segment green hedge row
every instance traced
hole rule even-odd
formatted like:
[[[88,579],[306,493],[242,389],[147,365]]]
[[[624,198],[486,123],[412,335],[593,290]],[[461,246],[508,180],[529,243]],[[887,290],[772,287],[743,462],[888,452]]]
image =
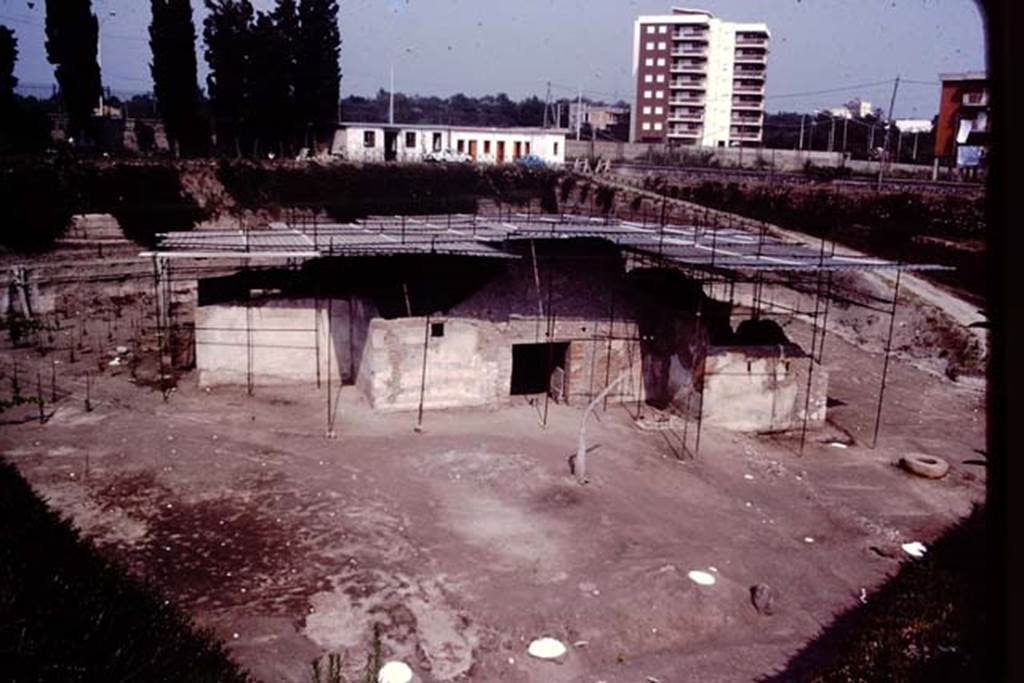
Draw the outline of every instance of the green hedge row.
[[[209,632],[196,630],[186,615],[155,592],[127,577],[121,569],[100,557],[90,543],[82,540],[72,526],[45,505],[12,465],[0,459],[0,671],[4,680],[21,682],[136,681],[247,681],[251,678],[229,658],[222,644]]]
[[[539,198],[548,210],[557,211],[555,192],[558,174],[552,171],[510,167],[481,168],[466,164],[440,165],[391,165],[273,166],[248,162],[221,162],[218,171],[218,178],[241,208],[252,210],[266,208],[301,208],[326,211],[335,221],[349,221],[369,215],[428,214],[474,212],[478,199],[487,198],[518,204]]]

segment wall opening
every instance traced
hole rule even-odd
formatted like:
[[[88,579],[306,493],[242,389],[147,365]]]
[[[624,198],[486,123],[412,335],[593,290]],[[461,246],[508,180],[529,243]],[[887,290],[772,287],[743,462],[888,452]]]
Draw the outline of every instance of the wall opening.
[[[512,348],[513,360],[512,364],[511,395],[543,394],[549,391],[553,375],[565,377],[569,342],[553,343],[515,344]]]

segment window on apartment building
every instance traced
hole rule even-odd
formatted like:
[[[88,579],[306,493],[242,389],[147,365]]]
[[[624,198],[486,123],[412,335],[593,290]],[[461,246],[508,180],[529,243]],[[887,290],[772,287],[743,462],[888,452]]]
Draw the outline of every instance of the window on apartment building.
[[[414,148],[416,145],[416,132],[406,132],[405,137],[405,148]]]
[[[667,45],[666,42],[659,42],[658,44],[658,48],[659,50],[663,50],[667,49]]]
[[[646,58],[645,61],[645,66],[649,67],[654,66],[654,59],[652,58]]]
[[[655,31],[656,27],[652,25],[648,25],[646,28],[646,33],[651,34],[655,33]]]
[[[663,107],[659,106],[654,108],[654,114],[657,115],[662,115],[664,110],[663,111]]]
[[[371,148],[375,147],[375,131],[364,131],[364,141],[363,143],[365,148]]]
[[[644,98],[647,99],[651,99],[653,94],[651,90],[645,90],[644,93]]]
[[[664,99],[665,92],[662,90],[657,90],[655,93],[655,98],[658,99]]]
[[[655,122],[653,125],[653,129],[656,131],[661,131],[663,128],[663,124],[659,122]]]
[[[651,41],[650,41],[646,43],[646,49],[649,50],[654,50],[655,48],[655,43]]]
[[[643,122],[641,127],[643,131],[650,131],[651,129],[651,124],[648,122]]]
[[[651,74],[647,74],[644,78],[644,82],[647,83],[652,83],[654,79],[654,78]]]
[[[643,114],[648,115],[652,114],[652,107],[650,106],[644,106],[643,109]]]
[[[658,74],[656,77],[656,82],[659,83],[664,83],[665,81],[665,75],[663,74]]]
[[[667,33],[667,26],[662,25],[658,27],[658,32],[659,34],[663,34]]]
[[[662,67],[666,65],[666,59],[664,58],[658,58],[656,63],[658,67]]]
[[[442,133],[433,133],[432,145],[433,151],[438,152],[442,150],[442,146],[443,142]]]

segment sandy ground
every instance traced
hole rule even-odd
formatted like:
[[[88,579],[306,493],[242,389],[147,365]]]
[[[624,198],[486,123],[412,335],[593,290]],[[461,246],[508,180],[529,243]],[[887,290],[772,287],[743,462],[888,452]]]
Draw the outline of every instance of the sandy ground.
[[[897,546],[912,539],[928,543],[984,496],[984,390],[899,361],[893,363],[879,448],[870,449],[881,357],[830,335],[825,357],[831,371],[829,429],[811,435],[802,457],[795,438],[747,436],[704,428],[696,457],[679,447],[683,434],[639,430],[631,414],[635,407],[611,406],[588,427],[591,483],[581,487],[568,473],[581,411],[553,404],[544,429],[537,408],[522,402],[503,409],[427,413],[424,433],[414,432],[415,414],[373,414],[351,386],[338,393],[337,439],[325,438],[326,392],[311,389],[199,390],[187,374],[166,403],[157,392],[130,384],[124,372],[95,379],[93,412],[86,412],[80,394],[60,400],[45,425],[30,420],[34,407],[3,413],[0,448],[56,510],[71,517],[85,535],[225,639],[236,659],[263,681],[310,681],[314,659],[342,652],[350,674],[364,666],[377,625],[384,657],[406,660],[421,680],[538,681],[747,681],[781,666],[839,611],[854,604],[908,558]],[[892,465],[911,449],[945,456],[953,467],[943,480],[917,479]],[[548,634],[571,647],[561,663],[538,661],[525,654],[529,640]],[[763,617],[751,606],[750,587],[762,582],[779,593],[777,613]],[[686,577],[690,570],[705,570],[718,578],[714,586],[701,587]],[[32,351],[5,351],[5,360],[17,352],[31,378]],[[786,330],[799,339],[808,329],[791,320]],[[825,442],[838,437],[853,443],[844,449]],[[684,435],[692,449],[695,431]]]

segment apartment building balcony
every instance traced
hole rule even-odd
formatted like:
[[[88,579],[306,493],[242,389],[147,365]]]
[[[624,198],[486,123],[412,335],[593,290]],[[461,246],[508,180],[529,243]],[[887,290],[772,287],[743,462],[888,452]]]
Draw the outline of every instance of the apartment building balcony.
[[[759,98],[751,100],[740,99],[738,98],[732,98],[732,110],[747,110],[762,111],[764,105],[763,100]]]
[[[669,100],[667,104],[676,106],[681,105],[703,105],[705,101],[704,96],[691,96],[689,97],[675,97]]]
[[[707,90],[703,80],[697,80],[695,81],[673,81],[670,85],[670,90],[685,90],[702,91]]]
[[[676,122],[682,122],[701,123],[704,119],[704,115],[703,111],[691,112],[670,112],[668,119],[669,123]]]
[[[709,31],[677,30],[672,34],[673,41],[690,41],[707,43],[709,39]]]
[[[762,138],[762,133],[760,129],[752,130],[746,130],[730,129],[730,138],[734,140],[745,141],[760,141]]]
[[[733,93],[756,94],[763,95],[765,90],[764,86],[762,82],[754,83],[745,83],[734,83],[733,88]]]
[[[982,92],[968,92],[963,94],[961,101],[963,106],[980,107],[988,106],[989,102],[989,94],[986,90]]]
[[[674,57],[691,57],[706,58],[708,53],[707,47],[684,47],[680,48],[678,47],[673,49],[671,55]]]
[[[768,37],[766,34],[756,33],[747,33],[745,34],[737,34],[735,42],[737,46],[756,47],[767,47]]]
[[[734,56],[734,62],[738,64],[742,63],[745,64],[755,64],[766,65],[767,61],[767,54],[765,53],[749,54],[751,53],[744,54],[738,51]]]
[[[706,70],[706,62],[693,61],[687,62],[681,61],[677,61],[672,64],[670,69],[672,73],[704,73]]]
[[[691,139],[701,138],[702,130],[701,126],[694,128],[670,128],[668,132],[668,137],[672,138]]]
[[[759,113],[753,116],[746,115],[742,113],[732,112],[730,120],[733,125],[737,125],[749,127],[754,126],[760,127],[762,123],[763,119],[762,115]]]

